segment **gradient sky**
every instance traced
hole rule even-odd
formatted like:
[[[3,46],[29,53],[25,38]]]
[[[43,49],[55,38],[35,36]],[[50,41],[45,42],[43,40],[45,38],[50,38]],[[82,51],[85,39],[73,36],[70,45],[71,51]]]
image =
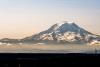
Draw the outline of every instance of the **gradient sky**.
[[[100,0],[0,0],[0,38],[6,38],[4,37],[15,38],[21,38],[35,34],[39,32],[47,29],[54,24],[59,22],[66,21],[73,21],[80,26],[89,31],[95,34],[96,34],[100,35],[100,29],[99,31],[100,21]]]

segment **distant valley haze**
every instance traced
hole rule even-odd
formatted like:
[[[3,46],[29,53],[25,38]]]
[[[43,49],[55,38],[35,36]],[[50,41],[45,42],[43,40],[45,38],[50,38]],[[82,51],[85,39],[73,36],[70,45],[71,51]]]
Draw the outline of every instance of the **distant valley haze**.
[[[10,38],[19,39],[36,34],[40,32],[48,29],[53,25],[57,23],[62,23],[64,21],[73,22],[79,26],[92,33],[98,35],[100,35],[100,29],[99,31],[100,25],[100,0],[0,0],[0,39],[5,38]]]

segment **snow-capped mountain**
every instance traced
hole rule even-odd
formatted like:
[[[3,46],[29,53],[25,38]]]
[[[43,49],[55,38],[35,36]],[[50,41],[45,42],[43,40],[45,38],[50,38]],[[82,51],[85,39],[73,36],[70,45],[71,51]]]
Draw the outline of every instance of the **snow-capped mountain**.
[[[30,42],[28,43],[33,42],[40,42],[40,41],[44,42],[55,43],[53,42],[60,43],[90,43],[94,41],[95,40],[99,42],[100,41],[100,37],[91,33],[87,31],[75,24],[76,23],[70,22],[65,21],[61,23],[57,23],[52,26],[47,30],[41,32],[35,35],[33,35],[29,37],[27,37],[21,40],[23,42]]]
[[[32,36],[21,39],[14,39],[4,38],[0,40],[1,45],[2,43],[5,44],[10,44],[8,43],[12,44],[16,44],[29,43],[55,43],[53,44],[57,43],[55,44],[62,43],[69,43],[78,44],[89,43],[90,45],[99,44],[100,44],[100,36],[93,34],[84,29],[80,27],[76,24],[74,22],[70,22],[64,21],[65,22],[57,23],[55,24],[48,29],[37,34],[33,35]]]

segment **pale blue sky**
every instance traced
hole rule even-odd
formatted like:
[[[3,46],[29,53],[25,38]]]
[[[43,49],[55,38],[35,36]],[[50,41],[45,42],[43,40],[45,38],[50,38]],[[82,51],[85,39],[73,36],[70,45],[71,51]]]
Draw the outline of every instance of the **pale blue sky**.
[[[77,24],[81,26],[87,30],[95,34],[96,34],[100,35],[100,29],[99,31],[100,21],[100,0],[0,0],[0,38],[8,37],[13,38],[20,38],[34,34],[46,29],[47,29],[52,25],[58,22],[67,21],[73,21]]]

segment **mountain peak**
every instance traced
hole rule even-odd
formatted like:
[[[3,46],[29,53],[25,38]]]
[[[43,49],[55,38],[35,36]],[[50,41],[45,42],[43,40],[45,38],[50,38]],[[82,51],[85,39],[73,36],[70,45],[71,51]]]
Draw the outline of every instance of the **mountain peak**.
[[[62,21],[69,24],[73,24],[75,22],[67,21]]]
[[[66,31],[64,32],[68,31],[72,31],[71,32],[73,31],[74,32],[79,30],[80,28],[78,25],[73,22],[66,21],[62,21],[64,22],[54,24],[50,29],[49,27],[49,31],[64,31],[62,32]]]
[[[68,21],[64,21],[56,24],[59,26],[62,26],[64,24],[76,24],[73,22]]]

